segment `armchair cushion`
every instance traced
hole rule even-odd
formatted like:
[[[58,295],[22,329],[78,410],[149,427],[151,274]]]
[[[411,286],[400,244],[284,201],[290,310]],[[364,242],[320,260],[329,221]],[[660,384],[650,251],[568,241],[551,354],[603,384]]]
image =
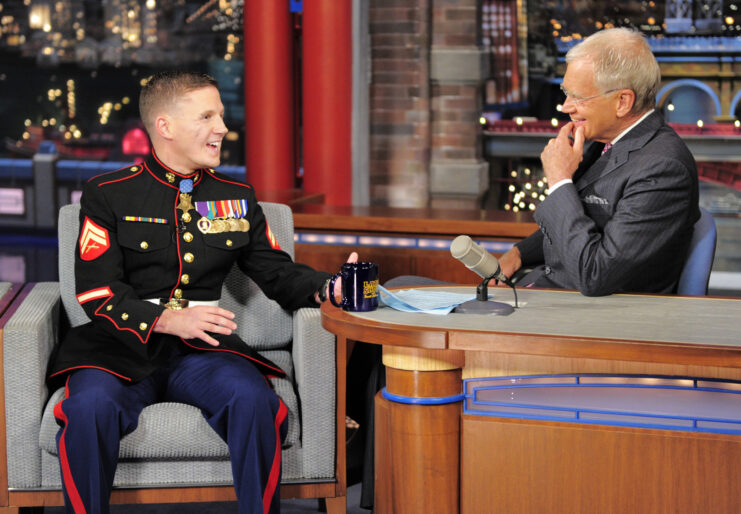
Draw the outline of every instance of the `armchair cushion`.
[[[198,408],[185,404],[170,402],[163,402],[146,407],[140,415],[139,424],[136,430],[122,439],[119,454],[119,459],[173,459],[206,458],[229,459],[228,447],[206,422]],[[39,438],[40,448],[56,456],[57,450],[55,438],[58,428],[53,413],[54,406],[63,399],[64,391],[61,387],[50,398],[44,411]],[[297,442],[300,430],[297,415],[298,402],[291,381],[284,379],[273,380],[273,387],[286,404],[289,411],[294,417],[289,423],[289,435],[286,439],[285,446],[289,447]],[[292,376],[290,352],[285,351],[266,352],[266,356]]]

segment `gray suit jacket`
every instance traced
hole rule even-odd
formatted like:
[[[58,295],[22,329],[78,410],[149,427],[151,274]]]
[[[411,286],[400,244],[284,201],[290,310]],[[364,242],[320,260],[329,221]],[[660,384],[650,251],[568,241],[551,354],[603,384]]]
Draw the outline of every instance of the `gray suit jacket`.
[[[654,112],[622,138],[607,152],[601,156],[602,143],[592,142],[585,149],[584,158],[574,175],[574,183],[561,186],[536,208],[535,219],[541,229],[518,244],[524,266],[540,266],[530,277],[525,277],[521,283],[534,282],[534,286],[576,289],[589,296],[605,295],[617,292],[640,292],[673,293],[686,257],[694,223],[699,219],[697,170],[693,157],[678,135],[664,121],[660,114]]]

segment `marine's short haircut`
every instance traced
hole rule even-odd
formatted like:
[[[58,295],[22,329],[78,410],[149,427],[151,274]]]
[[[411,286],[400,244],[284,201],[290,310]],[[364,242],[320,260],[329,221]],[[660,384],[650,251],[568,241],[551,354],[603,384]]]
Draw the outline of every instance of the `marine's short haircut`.
[[[593,63],[595,86],[602,92],[618,89],[631,89],[636,97],[632,113],[641,114],[655,107],[656,98],[661,78],[660,68],[645,37],[638,31],[626,28],[613,28],[596,32],[569,50],[566,56],[567,63],[579,60],[588,60]]]
[[[154,122],[159,110],[175,102],[183,95],[191,91],[210,86],[218,88],[218,83],[214,78],[204,73],[179,70],[181,71],[167,71],[157,73],[148,78],[140,93],[139,103],[140,117],[150,135],[154,129]]]

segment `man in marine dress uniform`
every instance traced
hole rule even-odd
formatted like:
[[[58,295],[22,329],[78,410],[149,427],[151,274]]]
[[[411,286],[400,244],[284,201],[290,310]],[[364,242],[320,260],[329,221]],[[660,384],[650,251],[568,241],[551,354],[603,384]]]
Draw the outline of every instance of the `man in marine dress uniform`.
[[[228,445],[240,513],[279,512],[280,447],[287,430],[287,408],[270,387],[265,376],[285,376],[279,367],[250,349],[234,333],[234,314],[217,306],[224,279],[234,263],[285,309],[315,306],[326,299],[329,274],[295,263],[279,248],[251,187],[212,170],[220,164],[220,145],[227,131],[216,81],[207,75],[187,72],[167,72],[154,75],[141,91],[140,114],[152,141],[153,151],[145,162],[93,178],[85,186],[81,200],[80,231],[75,260],[76,297],[92,322],[72,329],[53,354],[48,372],[51,385],[65,383],[65,398],[53,409],[60,429],[56,436],[67,512],[107,513],[121,438],[135,429],[141,409],[157,401],[181,402],[199,407],[210,425]]]

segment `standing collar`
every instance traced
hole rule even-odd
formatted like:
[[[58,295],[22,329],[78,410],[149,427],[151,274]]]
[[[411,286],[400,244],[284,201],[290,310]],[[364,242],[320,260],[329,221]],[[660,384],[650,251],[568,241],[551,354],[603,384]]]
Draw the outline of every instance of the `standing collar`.
[[[161,161],[153,150],[144,163],[145,167],[156,180],[166,185],[179,190],[181,181],[187,179],[191,179],[194,186],[199,184],[208,171],[214,171],[207,169],[199,169],[189,175],[184,174],[171,169]]]

